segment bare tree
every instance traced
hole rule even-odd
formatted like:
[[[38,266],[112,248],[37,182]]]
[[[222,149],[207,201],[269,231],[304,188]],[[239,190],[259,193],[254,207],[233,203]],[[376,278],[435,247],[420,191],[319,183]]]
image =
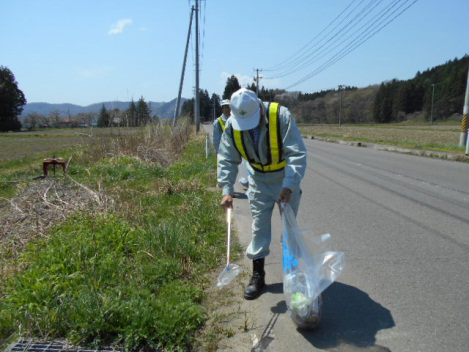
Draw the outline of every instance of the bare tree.
[[[40,127],[49,128],[51,127],[50,119],[49,116],[41,115],[39,115],[39,125]]]
[[[59,110],[54,110],[49,113],[50,124],[51,126],[56,128],[60,127],[60,121],[61,115]]]
[[[89,127],[93,126],[96,123],[97,119],[97,113],[95,112],[89,112],[85,114],[85,124]]]
[[[33,130],[39,125],[42,115],[39,114],[35,112],[28,114],[25,119],[24,122],[28,130]]]

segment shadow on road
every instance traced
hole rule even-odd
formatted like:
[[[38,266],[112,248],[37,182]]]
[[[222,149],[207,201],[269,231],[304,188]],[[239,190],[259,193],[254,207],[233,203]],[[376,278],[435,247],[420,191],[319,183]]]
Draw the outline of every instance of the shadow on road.
[[[274,328],[277,322],[277,320],[280,314],[284,314],[287,310],[286,302],[283,300],[278,302],[276,306],[271,308],[272,316],[266,326],[259,340],[251,350],[251,352],[258,352],[267,351],[271,343],[275,340],[272,334]],[[283,286],[280,282],[280,284],[273,284],[267,286],[267,291],[273,293],[283,293]]]
[[[267,292],[275,294],[283,294],[283,283],[276,283],[272,284],[269,284],[265,286],[265,292]]]
[[[323,314],[321,322],[317,330],[309,331],[300,331],[305,338],[314,346],[319,349],[327,349],[342,346],[353,346],[359,349],[365,348],[369,351],[383,352],[390,351],[388,348],[376,345],[376,335],[379,330],[391,328],[395,325],[393,318],[389,310],[371,299],[368,294],[352,286],[340,283],[334,283],[322,294],[323,302]]]

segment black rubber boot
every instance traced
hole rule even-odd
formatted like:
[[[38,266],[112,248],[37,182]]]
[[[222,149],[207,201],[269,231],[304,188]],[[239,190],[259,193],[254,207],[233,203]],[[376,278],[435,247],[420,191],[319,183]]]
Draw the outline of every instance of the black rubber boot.
[[[251,300],[257,298],[261,293],[262,289],[265,285],[265,275],[264,266],[265,258],[253,260],[253,274],[248,285],[244,291],[244,295],[245,299]]]

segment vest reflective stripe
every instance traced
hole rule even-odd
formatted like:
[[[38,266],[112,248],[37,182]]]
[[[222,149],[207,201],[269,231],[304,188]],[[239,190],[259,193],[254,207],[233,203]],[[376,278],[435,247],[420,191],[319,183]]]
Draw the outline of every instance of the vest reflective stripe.
[[[222,117],[217,118],[218,122],[219,121],[222,131],[225,131],[226,127],[226,126],[222,118]]]
[[[278,124],[278,117],[279,103],[271,103],[269,107],[269,138],[270,146],[271,164],[278,164],[280,157],[279,153],[279,149],[278,136],[279,132],[277,128]]]
[[[282,144],[280,134],[280,125],[278,121],[279,107],[279,103],[271,103],[269,106],[269,123],[268,127],[269,139],[269,157],[268,155],[269,164],[265,165],[260,164],[251,159],[249,159],[246,153],[242,131],[233,129],[233,135],[236,148],[244,159],[247,160],[254,169],[261,172],[270,172],[282,170],[286,165],[286,161],[282,157]]]

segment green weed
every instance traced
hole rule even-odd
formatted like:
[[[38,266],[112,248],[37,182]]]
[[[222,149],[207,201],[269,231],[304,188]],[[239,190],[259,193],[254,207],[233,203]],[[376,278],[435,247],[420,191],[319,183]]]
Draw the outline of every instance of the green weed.
[[[148,163],[133,155],[118,154],[81,163],[81,155],[74,154],[75,163],[69,170],[74,177],[88,185],[101,184],[117,204],[114,211],[105,215],[78,213],[49,232],[47,238],[30,243],[18,259],[23,269],[7,279],[0,285],[0,339],[6,339],[12,334],[28,335],[44,338],[68,338],[72,343],[97,347],[116,343],[129,350],[150,349],[182,350],[189,349],[199,328],[204,324],[206,317],[202,303],[207,274],[223,263],[225,248],[225,230],[217,194],[206,190],[206,184],[214,184],[215,160],[213,156],[206,161],[203,141],[190,142],[178,162],[165,169],[153,163]]]

